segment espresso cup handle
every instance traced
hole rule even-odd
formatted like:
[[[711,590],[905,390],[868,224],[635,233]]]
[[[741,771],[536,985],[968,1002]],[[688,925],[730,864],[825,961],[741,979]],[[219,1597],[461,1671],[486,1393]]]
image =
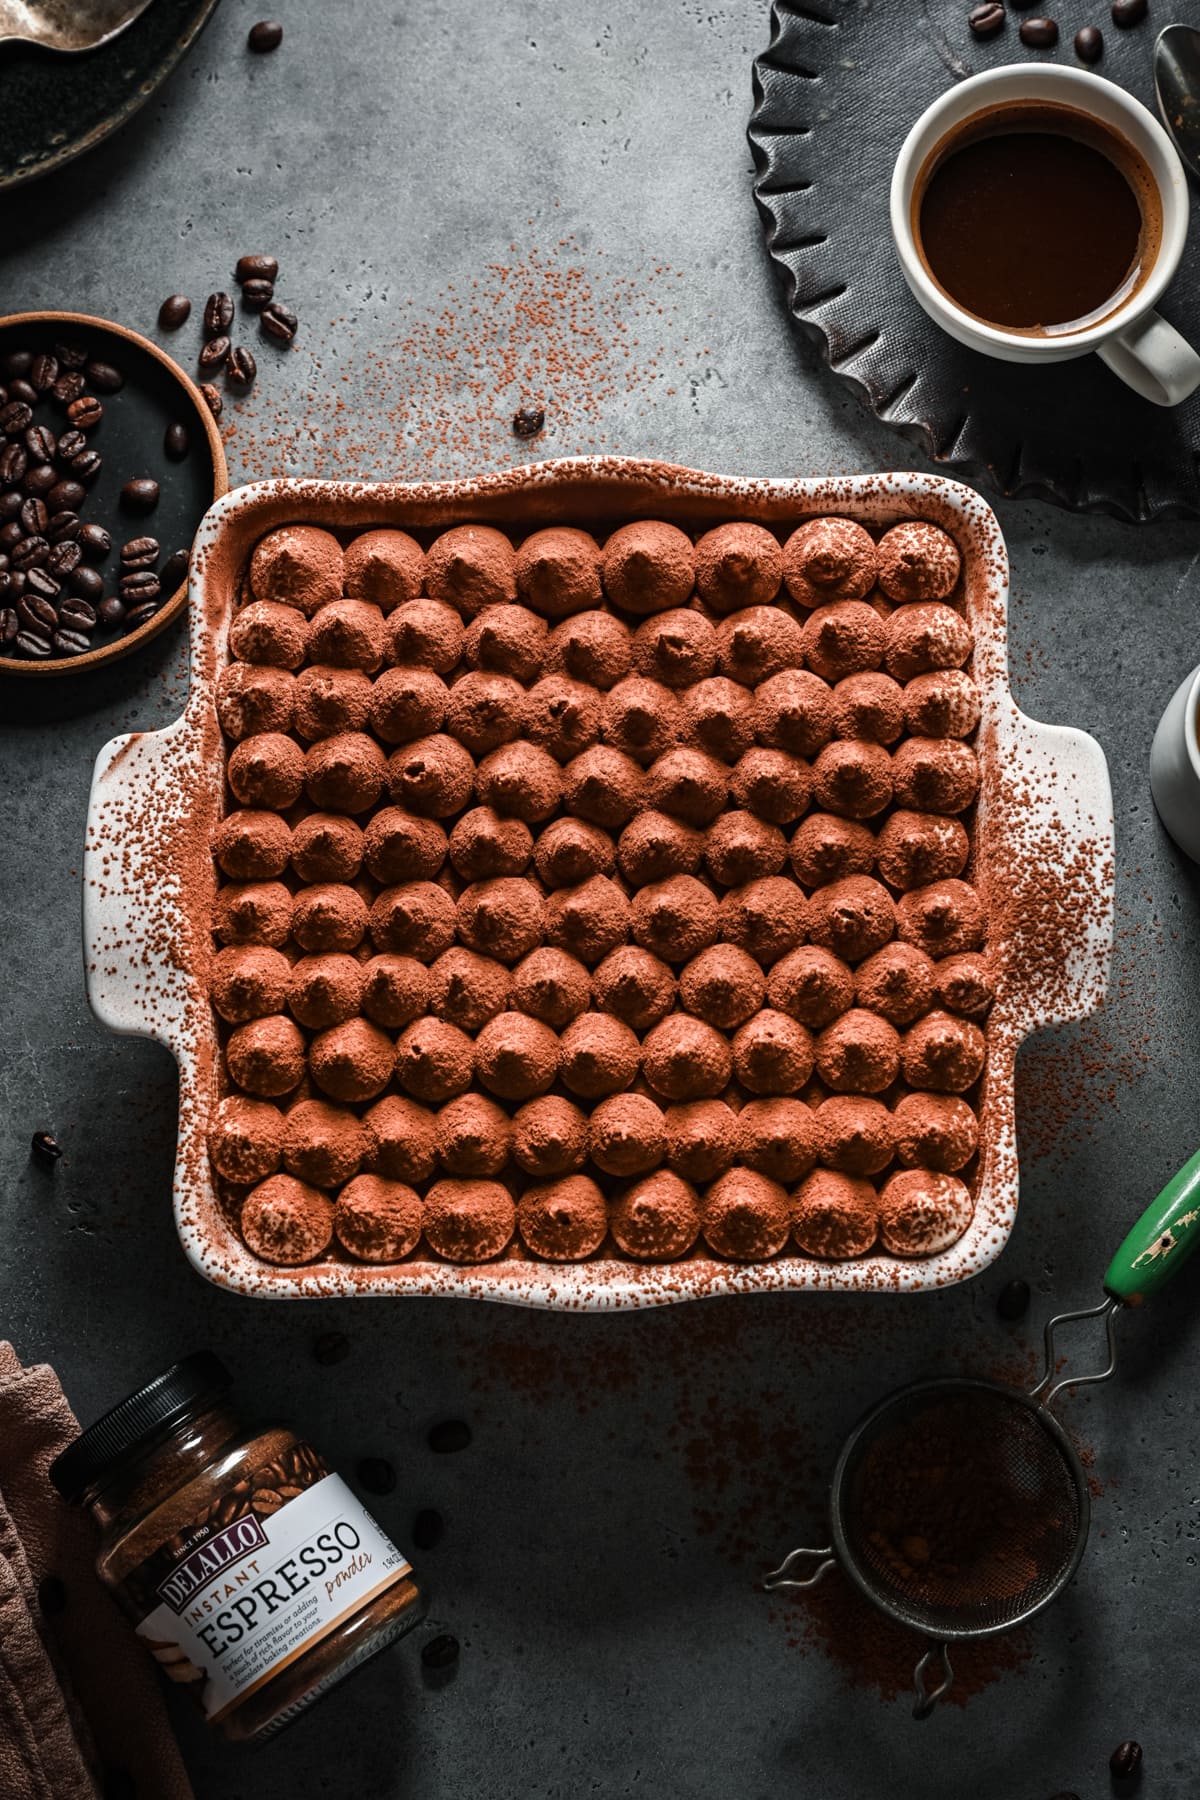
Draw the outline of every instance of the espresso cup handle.
[[[1200,384],[1200,354],[1158,313],[1152,311],[1098,347],[1097,354],[1115,374],[1144,398],[1159,406],[1175,406],[1190,396]]]

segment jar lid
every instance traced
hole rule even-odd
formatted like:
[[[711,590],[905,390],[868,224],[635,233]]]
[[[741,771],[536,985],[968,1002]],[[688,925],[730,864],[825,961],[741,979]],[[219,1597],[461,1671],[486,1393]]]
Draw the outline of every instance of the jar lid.
[[[215,1354],[204,1350],[185,1357],[124,1399],[84,1431],[50,1464],[49,1477],[60,1494],[69,1501],[79,1500],[86,1489],[114,1465],[137,1453],[193,1412],[220,1400],[232,1385],[232,1377]]]

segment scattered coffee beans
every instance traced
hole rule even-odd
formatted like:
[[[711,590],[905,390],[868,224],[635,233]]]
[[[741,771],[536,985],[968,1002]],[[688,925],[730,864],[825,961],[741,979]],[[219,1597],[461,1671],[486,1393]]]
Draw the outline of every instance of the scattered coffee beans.
[[[414,1547],[423,1550],[432,1550],[443,1539],[445,1527],[442,1515],[434,1509],[423,1509],[414,1516],[409,1535]]]
[[[101,402],[93,396],[84,394],[67,406],[67,416],[72,426],[84,432],[95,429],[103,420],[103,407]]]
[[[34,1154],[43,1160],[51,1162],[56,1161],[62,1156],[63,1152],[61,1147],[51,1133],[40,1129],[32,1135],[31,1147]]]
[[[262,310],[274,297],[274,285],[272,281],[261,278],[250,278],[243,282],[241,288],[243,303],[252,310]]]
[[[255,359],[250,351],[242,346],[236,346],[230,351],[226,372],[228,381],[247,388],[254,383],[257,373],[257,367]]]
[[[213,384],[205,382],[200,384],[200,391],[203,396],[211,414],[215,418],[220,418],[223,408],[223,401],[220,392]]]
[[[968,24],[972,32],[977,38],[986,39],[998,34],[1004,26],[1006,16],[1004,7],[995,0],[985,0],[985,4],[976,5],[968,15]]]
[[[379,1496],[387,1495],[394,1491],[396,1484],[396,1474],[391,1464],[383,1458],[371,1457],[358,1460],[356,1467],[356,1473],[359,1484],[369,1493]]]
[[[274,257],[256,254],[248,254],[240,257],[235,268],[235,278],[243,288],[250,280],[262,280],[273,284],[278,274],[278,261]]]
[[[125,569],[149,568],[157,560],[160,553],[159,541],[151,536],[141,536],[125,542],[120,551],[120,561]]]
[[[68,370],[57,377],[50,390],[53,397],[60,405],[67,406],[84,392],[85,382],[82,372],[77,370]]]
[[[111,549],[111,536],[105,528],[95,523],[84,523],[80,528],[77,539],[85,557],[91,560],[101,560],[108,555]]]
[[[121,490],[121,504],[128,510],[138,512],[149,512],[158,504],[160,489],[158,482],[149,477],[136,477],[127,482]]]
[[[170,461],[181,461],[186,457],[189,446],[189,435],[187,429],[181,422],[175,421],[168,425],[164,434],[164,453]]]
[[[1122,29],[1128,29],[1140,23],[1146,18],[1148,10],[1147,0],[1113,0],[1111,15],[1114,25]]]
[[[29,384],[39,395],[49,390],[57,379],[59,374],[59,366],[56,358],[51,353],[39,353],[34,358],[29,368],[28,375]]]
[[[278,21],[267,20],[256,23],[250,30],[247,41],[250,50],[258,54],[264,54],[274,51],[282,43],[283,31],[282,25]]]
[[[171,595],[186,577],[188,570],[189,554],[187,550],[181,549],[174,552],[164,565],[161,572],[161,580],[164,593]]]
[[[1109,1759],[1109,1766],[1112,1776],[1119,1780],[1127,1780],[1139,1775],[1142,1769],[1143,1757],[1142,1747],[1136,1741],[1127,1740],[1116,1746]]]
[[[1102,32],[1095,26],[1085,26],[1077,32],[1074,39],[1074,47],[1077,57],[1085,63],[1093,64],[1101,60],[1104,48]]]
[[[544,408],[520,407],[513,415],[512,428],[515,435],[520,438],[527,439],[537,436],[544,429],[545,419]]]
[[[215,292],[208,297],[205,305],[203,317],[203,326],[206,337],[216,337],[227,333],[234,317],[234,305],[229,295],[224,292]]]
[[[99,361],[90,361],[85,366],[84,372],[88,385],[100,393],[110,394],[120,391],[124,384],[124,377],[121,371],[113,366]]]
[[[320,1365],[328,1367],[337,1365],[349,1356],[351,1347],[349,1338],[342,1332],[328,1332],[320,1335],[313,1342],[312,1350],[314,1358]]]
[[[461,1452],[469,1446],[472,1440],[471,1428],[464,1420],[447,1420],[435,1424],[428,1433],[427,1441],[430,1449],[439,1454],[449,1454]]]
[[[158,316],[158,322],[161,328],[167,330],[176,330],[186,322],[191,312],[191,301],[184,295],[176,294],[170,296],[162,302]]]
[[[281,302],[273,300],[264,309],[261,315],[262,328],[265,333],[284,343],[289,343],[295,338],[298,327],[298,321],[296,313]]]
[[[1023,1317],[1029,1309],[1031,1294],[1030,1285],[1024,1280],[1016,1279],[1009,1282],[1001,1289],[996,1301],[996,1309],[999,1317],[1008,1322],[1013,1322]]]
[[[450,1634],[446,1633],[432,1639],[423,1646],[421,1652],[421,1660],[424,1667],[437,1671],[450,1669],[457,1664],[460,1654],[459,1641]]]
[[[226,361],[230,348],[230,339],[223,334],[209,339],[204,343],[199,353],[199,364],[202,371],[209,373],[219,369]]]
[[[73,371],[81,371],[85,366],[88,359],[86,346],[74,341],[57,341],[54,346],[54,353],[63,369]]]
[[[1019,31],[1020,39],[1027,47],[1043,49],[1053,47],[1058,41],[1059,32],[1057,23],[1052,18],[1036,17],[1022,21]]]

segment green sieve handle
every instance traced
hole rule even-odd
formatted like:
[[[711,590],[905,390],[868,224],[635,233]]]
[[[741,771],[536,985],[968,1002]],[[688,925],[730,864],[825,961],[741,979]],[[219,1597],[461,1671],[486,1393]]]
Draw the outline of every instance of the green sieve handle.
[[[1161,1289],[1200,1245],[1200,1152],[1196,1153],[1167,1183],[1123,1240],[1106,1271],[1103,1284],[1107,1293],[1126,1304],[1137,1305]]]

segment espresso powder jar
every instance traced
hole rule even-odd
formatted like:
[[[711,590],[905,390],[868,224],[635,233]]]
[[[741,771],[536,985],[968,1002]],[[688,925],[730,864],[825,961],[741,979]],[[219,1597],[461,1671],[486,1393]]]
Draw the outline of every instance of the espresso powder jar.
[[[419,1622],[424,1605],[409,1563],[314,1449],[284,1426],[244,1430],[227,1404],[232,1379],[214,1354],[203,1352],[186,1357],[102,1416],[57,1458],[49,1473],[64,1498],[87,1506],[101,1529],[97,1568],[169,1679],[189,1688],[210,1723],[232,1740],[261,1739],[277,1731],[338,1681]]]

